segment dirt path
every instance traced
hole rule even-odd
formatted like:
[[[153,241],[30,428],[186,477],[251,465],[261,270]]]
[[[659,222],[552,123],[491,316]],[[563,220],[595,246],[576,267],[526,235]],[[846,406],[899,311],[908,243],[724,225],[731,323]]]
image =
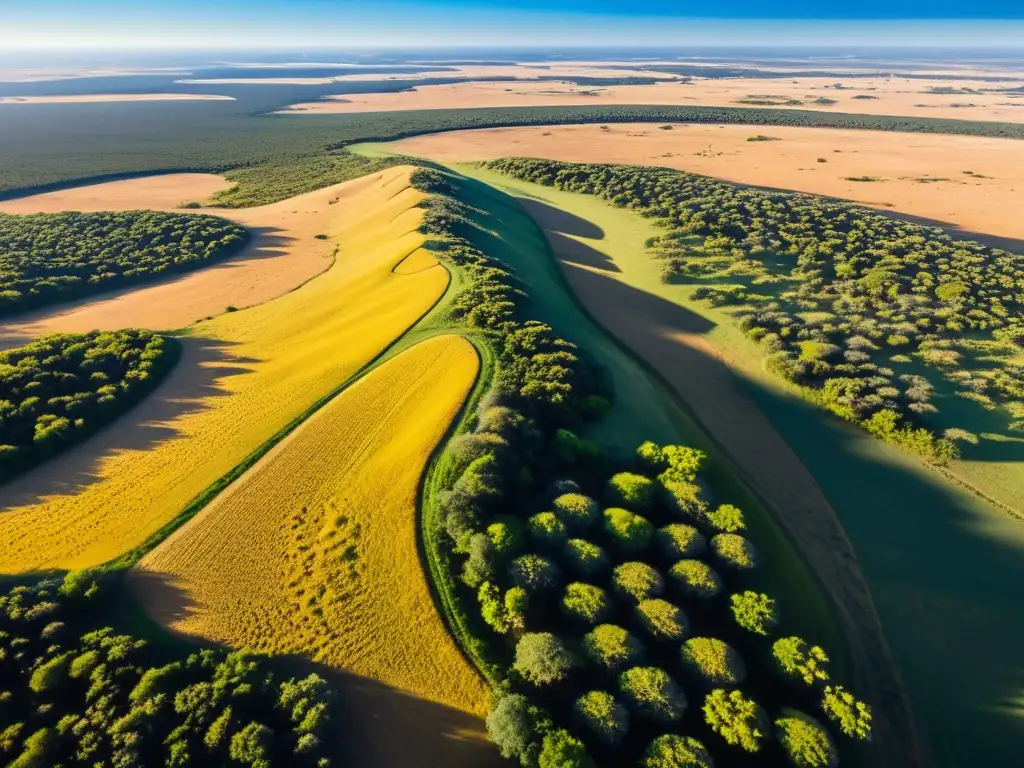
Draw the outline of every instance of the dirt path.
[[[42,309],[13,318],[0,325],[0,349],[13,347],[46,333],[139,327],[161,330],[181,328],[202,319],[224,313],[229,306],[240,308],[261,304],[294,289],[329,268],[334,242],[316,237],[332,233],[338,226],[339,204],[372,183],[364,178],[305,194],[275,204],[247,209],[190,209],[187,213],[205,213],[226,218],[247,228],[254,235],[251,244],[239,255],[198,270],[139,287],[130,287]],[[147,209],[181,212],[180,205],[188,200],[203,200],[227,184],[222,177],[204,174],[171,174],[78,187],[0,202],[0,212],[21,214],[67,211],[111,211]]]
[[[853,687],[876,704],[875,738],[886,765],[896,768],[923,765],[918,737],[903,687],[856,556],[838,518],[814,478],[746,393],[737,377],[703,336],[708,322],[678,305],[629,286],[617,276],[617,266],[581,262],[578,242],[559,232],[561,219],[556,208],[520,198],[527,211],[543,229],[574,293],[599,322],[660,372],[743,473],[747,481],[775,513],[804,554],[829,597],[846,639],[855,678]]]

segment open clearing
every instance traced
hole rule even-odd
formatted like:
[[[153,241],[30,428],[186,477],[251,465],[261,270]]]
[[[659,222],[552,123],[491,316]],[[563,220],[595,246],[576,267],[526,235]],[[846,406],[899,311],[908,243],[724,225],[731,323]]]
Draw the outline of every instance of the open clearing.
[[[177,632],[236,648],[247,647],[273,654],[300,654],[317,663],[371,679],[415,697],[478,716],[486,713],[489,697],[486,685],[459,652],[436,610],[418,553],[417,496],[419,481],[430,454],[456,416],[477,376],[478,358],[473,346],[462,337],[445,335],[423,341],[372,370],[310,418],[197,516],[142,560],[130,577],[141,602],[155,620]],[[372,729],[376,752],[366,765],[425,765],[418,741],[408,735],[430,724],[393,719],[373,697],[359,705],[354,730]]]
[[[223,95],[206,94],[158,93],[149,94],[103,94],[13,97],[0,97],[0,104],[37,104],[60,103],[100,103],[123,102],[178,101],[214,101],[236,100],[232,97]]]
[[[823,583],[837,589],[841,567],[857,567],[829,550],[844,550],[844,540],[815,529],[833,514],[838,514],[869,587],[920,726],[939,766],[992,765],[1024,736],[1024,670],[1018,648],[1024,621],[1019,585],[1024,582],[1024,525],[925,468],[916,459],[841,423],[797,399],[761,368],[761,353],[738,332],[725,313],[705,309],[689,300],[691,286],[662,284],[657,262],[646,254],[645,241],[658,231],[648,220],[593,197],[554,190],[475,169],[472,174],[521,198],[528,211],[543,225],[573,290],[598,320],[661,371],[772,505],[804,549]],[[849,639],[866,638],[871,606],[850,593],[834,592]]]
[[[1024,191],[1024,142],[1004,139],[832,129],[737,126],[733,125],[674,125],[672,131],[644,123],[634,124],[499,128],[424,135],[386,145],[388,151],[429,157],[442,162],[464,162],[512,156],[539,157],[564,161],[663,166],[701,173],[744,184],[799,191],[845,199],[883,210],[898,212],[962,230],[965,236],[986,235],[1024,241],[1024,219],[1019,214],[1019,200]],[[773,137],[778,141],[747,141],[758,134]],[[867,176],[878,181],[849,181]],[[1003,246],[1023,247],[1018,243],[1004,242]]]
[[[610,105],[761,106],[876,115],[892,115],[1024,123],[1024,92],[994,90],[1022,85],[1018,81],[1000,84],[963,80],[927,80],[899,78],[844,78],[838,74],[834,79],[821,77],[769,78],[697,78],[688,83],[666,82],[647,85],[576,85],[570,82],[526,80],[492,82],[477,80],[441,85],[423,85],[401,92],[331,95],[319,101],[296,104],[283,111],[290,113],[322,114],[431,109],[571,105]],[[537,77],[540,72],[546,77],[578,75],[578,68],[530,71],[525,67],[481,73],[440,72],[428,74],[432,77],[487,76]],[[649,71],[605,70],[593,77],[667,77],[653,68]],[[390,78],[404,81],[417,78],[404,75]],[[379,75],[369,79],[386,80]]]
[[[342,210],[350,199],[374,184],[372,177],[337,185],[265,206],[243,209],[201,208],[187,211],[224,217],[247,228],[254,236],[248,247],[237,256],[186,274],[175,276],[148,286],[125,288],[28,313],[4,323],[0,331],[0,348],[9,348],[46,333],[141,327],[157,330],[181,328],[204,318],[221,314],[230,306],[241,308],[260,304],[291,291],[330,266],[334,242],[315,236],[335,234],[341,226]],[[144,208],[179,212],[182,202],[205,199],[228,185],[221,176],[205,174],[170,174],[84,186],[0,202],[0,212],[21,214],[66,211],[120,211]]]
[[[176,516],[196,496],[345,381],[415,323],[445,293],[449,274],[439,263],[411,274],[395,274],[392,269],[421,247],[425,237],[418,232],[423,195],[407,185],[411,168],[405,165],[373,176],[343,205],[345,213],[335,230],[340,256],[328,272],[271,302],[197,324],[184,341],[187,353],[175,372],[144,404],[57,461],[42,466],[0,489],[0,573],[16,573],[51,568],[75,568],[99,564],[136,548]],[[147,421],[148,406],[163,410],[164,416]]]

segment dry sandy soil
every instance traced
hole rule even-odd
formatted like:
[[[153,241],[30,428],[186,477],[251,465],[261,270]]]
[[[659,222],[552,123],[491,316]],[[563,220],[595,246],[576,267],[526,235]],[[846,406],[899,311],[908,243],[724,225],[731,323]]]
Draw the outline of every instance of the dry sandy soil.
[[[259,304],[292,290],[329,267],[334,245],[315,236],[328,231],[335,212],[334,204],[351,193],[353,181],[261,207],[245,209],[195,209],[188,213],[207,213],[227,218],[249,229],[254,235],[252,243],[238,256],[196,271],[140,288],[127,288],[26,314],[0,325],[0,349],[16,346],[45,333],[128,327],[144,327],[160,330],[180,328],[206,317],[224,312],[228,306],[243,307]],[[0,202],[0,212],[20,214],[72,210],[88,211],[145,209],[174,210],[184,201],[205,199],[227,185],[221,176],[199,174],[170,174],[80,187]]]
[[[594,125],[486,129],[435,134],[405,139],[388,146],[398,153],[425,156],[443,162],[486,160],[509,156],[527,156],[579,162],[642,164],[676,168],[746,184],[792,190],[835,197],[928,220],[969,233],[993,236],[992,243],[1006,247],[1024,248],[1024,219],[1018,214],[1024,187],[1024,141],[973,137],[829,129],[706,125],[675,125],[671,131],[652,124],[617,124],[604,128]],[[777,141],[747,141],[758,134],[773,137]],[[873,177],[879,181],[850,181],[848,177]]]
[[[967,80],[944,81],[898,78],[837,78],[766,79],[762,78],[696,79],[689,83],[668,82],[649,85],[583,86],[551,81],[495,82],[473,81],[447,85],[423,85],[403,92],[341,95],[320,101],[293,105],[284,112],[310,114],[339,114],[356,112],[485,107],[628,104],[633,105],[730,106],[760,106],[836,112],[1018,122],[1024,122],[1024,93],[971,93],[937,94],[928,91],[935,87],[976,90],[1024,85],[1020,83],[993,84]],[[597,70],[590,75],[607,77],[656,76],[656,72]],[[490,67],[490,76],[536,77],[538,73],[524,68],[509,68],[509,72]],[[461,75],[461,73],[432,73],[436,77]],[[561,70],[544,71],[546,75],[563,74]],[[818,98],[832,100],[834,104],[817,103]],[[564,75],[581,74],[566,67]],[[378,76],[357,76],[363,79],[382,79]],[[405,75],[394,79],[413,79]]]
[[[151,94],[99,94],[77,95],[46,96],[0,97],[0,104],[33,104],[56,103],[96,103],[119,102],[154,101],[194,101],[217,100],[236,100],[232,97],[212,94],[155,93]]]

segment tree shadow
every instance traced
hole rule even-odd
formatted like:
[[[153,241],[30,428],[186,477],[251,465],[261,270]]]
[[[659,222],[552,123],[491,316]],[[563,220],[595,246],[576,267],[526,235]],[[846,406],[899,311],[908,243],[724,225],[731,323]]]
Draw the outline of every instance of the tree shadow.
[[[180,339],[182,351],[179,361],[158,386],[139,403],[83,442],[58,455],[0,487],[0,520],[5,511],[43,501],[50,496],[73,495],[102,479],[101,468],[106,461],[126,452],[151,450],[181,434],[180,417],[212,408],[212,399],[229,394],[222,384],[225,378],[247,373],[258,360],[234,355],[230,352],[231,343],[219,340],[185,337]]]
[[[613,272],[622,272],[609,256],[577,238],[592,240],[600,240],[604,238],[603,230],[593,225],[585,226],[579,223],[590,224],[585,220],[537,200],[525,197],[517,197],[518,201],[536,221],[543,221],[545,232],[553,250],[559,253],[562,259],[587,267]]]
[[[274,666],[287,675],[318,674],[329,682],[336,696],[337,709],[334,729],[330,735],[338,764],[362,766],[422,766],[426,768],[496,768],[509,765],[489,741],[481,718],[446,705],[428,700],[373,679],[334,667],[314,662],[302,655],[270,656]],[[188,616],[202,608],[167,574],[134,568],[128,573],[123,588],[128,599],[120,602],[112,619],[165,652],[184,653],[202,648],[231,648],[224,644],[167,629],[171,622]]]

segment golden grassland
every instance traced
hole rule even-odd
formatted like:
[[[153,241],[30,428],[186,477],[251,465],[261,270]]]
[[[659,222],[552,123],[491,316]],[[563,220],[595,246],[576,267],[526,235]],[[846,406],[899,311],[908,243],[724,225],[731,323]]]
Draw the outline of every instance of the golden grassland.
[[[488,700],[485,684],[460,654],[435,608],[417,550],[416,502],[419,480],[435,445],[441,440],[475,382],[479,365],[475,348],[460,336],[446,335],[424,340],[374,369],[317,412],[206,509],[139,562],[131,577],[142,603],[156,620],[176,631],[234,647],[249,647],[270,653],[303,654],[314,661],[359,674],[421,697],[482,715]]]
[[[417,230],[423,215],[418,205],[425,195],[409,187],[410,167],[397,167],[379,174],[361,194],[341,204],[331,234],[340,247],[334,267],[301,288],[262,305],[194,325],[180,368],[198,357],[195,370],[176,371],[181,391],[164,385],[152,395],[173,415],[142,424],[130,413],[88,442],[0,489],[0,573],[94,566],[138,547],[183,510],[189,502],[318,401],[336,389],[408,329],[442,296],[448,284],[448,272],[439,264],[426,266],[422,252],[416,258],[422,268],[410,274],[397,274],[393,269],[419,250],[426,239]],[[199,347],[204,354],[188,356],[189,350]],[[139,440],[148,430],[153,440]],[[80,468],[70,478],[68,467]]]

